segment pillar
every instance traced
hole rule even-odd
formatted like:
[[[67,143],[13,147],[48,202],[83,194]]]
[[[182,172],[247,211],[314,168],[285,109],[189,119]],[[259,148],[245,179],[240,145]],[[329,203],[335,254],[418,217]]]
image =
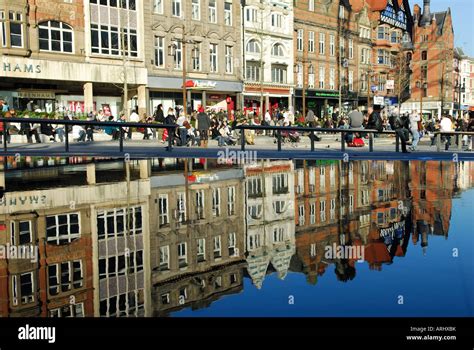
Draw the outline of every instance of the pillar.
[[[270,99],[268,93],[265,97],[265,106],[262,106],[261,115],[260,117],[263,119],[266,112],[266,111],[270,109]]]
[[[87,183],[88,185],[92,185],[96,184],[96,168],[95,163],[89,163],[91,164],[87,164],[86,168],[87,178]]]
[[[3,169],[1,172],[0,170],[0,189],[5,189],[6,185],[5,178],[5,173]]]
[[[141,117],[144,113],[147,113],[147,90],[146,85],[139,85],[137,89],[137,93],[138,99],[137,101],[138,105],[138,113]]]
[[[84,92],[84,113],[88,113],[94,110],[93,93],[93,83],[92,82],[88,82],[83,85]]]
[[[206,95],[206,91],[204,91],[206,90],[202,91],[202,105],[205,109],[207,105],[207,103],[206,99],[207,99]]]
[[[143,160],[139,160],[139,167],[140,175],[140,179],[147,179],[150,177],[151,171],[151,161],[148,159],[141,159]]]
[[[186,110],[187,113],[185,114],[191,114],[193,110],[193,102],[191,98],[191,90],[187,90],[187,106],[188,106]]]

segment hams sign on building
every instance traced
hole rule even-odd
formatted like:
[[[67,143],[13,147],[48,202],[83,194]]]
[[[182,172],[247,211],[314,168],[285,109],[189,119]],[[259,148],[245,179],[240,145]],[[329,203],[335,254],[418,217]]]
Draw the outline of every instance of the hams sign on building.
[[[395,27],[405,30],[407,29],[406,16],[406,14],[401,10],[397,12],[395,10],[392,6],[389,5],[381,12],[380,21],[389,24]]]

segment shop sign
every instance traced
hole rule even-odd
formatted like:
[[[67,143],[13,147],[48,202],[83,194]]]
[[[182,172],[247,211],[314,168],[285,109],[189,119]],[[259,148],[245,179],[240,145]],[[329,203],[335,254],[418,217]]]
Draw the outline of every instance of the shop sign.
[[[217,83],[214,81],[194,80],[190,80],[186,82],[186,88],[191,89],[213,89],[215,88]]]
[[[384,97],[382,96],[374,96],[374,99],[373,104],[376,105],[384,105],[385,103]]]
[[[84,101],[68,101],[68,111],[75,113],[84,113],[85,111],[85,105]],[[96,110],[96,102],[94,102],[93,110]],[[110,108],[109,106],[109,110],[110,112]]]
[[[40,65],[38,64],[34,65],[34,64],[13,64],[4,61],[3,64],[3,72],[10,72],[17,73],[15,72],[22,73],[35,73],[39,74],[42,70]]]
[[[340,95],[336,92],[326,92],[318,91],[314,93],[315,98],[316,97],[327,97],[338,98],[339,96]]]
[[[18,98],[37,99],[50,99],[54,100],[55,98],[55,92],[49,91],[43,91],[30,90],[26,91],[18,91],[17,94],[18,94]]]
[[[401,29],[405,30],[407,29],[406,20],[406,16],[404,12],[403,11],[399,11],[397,16],[397,14],[395,10],[392,6],[388,5],[385,10],[384,9],[381,13],[381,17],[380,18],[381,22],[386,23]]]

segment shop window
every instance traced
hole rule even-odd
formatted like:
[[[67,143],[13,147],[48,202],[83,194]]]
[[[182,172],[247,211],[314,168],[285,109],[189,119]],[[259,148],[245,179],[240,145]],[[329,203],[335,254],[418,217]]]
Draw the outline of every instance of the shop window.
[[[24,22],[23,24],[24,17],[21,12],[11,11],[7,12],[0,8],[0,42],[2,47],[23,48],[24,46]]]

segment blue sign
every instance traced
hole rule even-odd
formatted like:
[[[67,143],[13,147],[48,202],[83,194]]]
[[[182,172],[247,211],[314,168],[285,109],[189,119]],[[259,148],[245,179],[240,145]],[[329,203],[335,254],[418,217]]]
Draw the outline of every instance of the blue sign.
[[[371,90],[372,92],[376,92],[377,90],[377,86],[375,85],[373,86],[371,86]]]
[[[389,5],[388,5],[385,10],[384,9],[381,13],[380,19],[382,23],[383,22],[402,29],[405,30],[407,29],[406,18],[406,14],[401,10],[397,13],[393,7]]]

